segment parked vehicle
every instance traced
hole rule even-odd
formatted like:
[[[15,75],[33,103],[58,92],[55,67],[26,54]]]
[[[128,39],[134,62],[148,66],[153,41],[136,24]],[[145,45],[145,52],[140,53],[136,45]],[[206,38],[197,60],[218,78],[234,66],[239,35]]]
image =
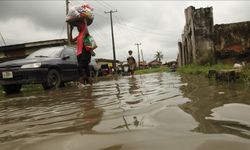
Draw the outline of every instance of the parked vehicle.
[[[96,61],[94,58],[92,58],[90,63],[89,64],[91,77],[97,77],[98,75],[98,69]]]
[[[5,62],[0,64],[0,85],[2,85],[4,91],[7,93],[19,92],[23,84],[42,84],[43,88],[46,89],[56,88],[62,86],[66,82],[77,80],[79,77],[77,67],[78,66],[74,48],[66,46],[58,46],[60,47],[44,48],[34,52],[24,59],[16,60]]]
[[[104,76],[109,74],[110,73],[110,69],[108,65],[109,64],[102,64],[100,69],[99,70],[99,76]]]

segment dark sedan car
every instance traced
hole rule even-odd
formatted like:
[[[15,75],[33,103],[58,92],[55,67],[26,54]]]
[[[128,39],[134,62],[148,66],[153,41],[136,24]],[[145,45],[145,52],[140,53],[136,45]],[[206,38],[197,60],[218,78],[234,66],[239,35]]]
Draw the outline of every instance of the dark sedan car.
[[[56,87],[56,88],[66,82],[71,81],[77,80],[79,77],[77,70],[77,64],[76,57],[74,52],[74,48],[65,46],[59,46],[61,47],[44,48],[34,52],[24,59],[17,60],[5,62],[0,64],[0,83],[2,86],[4,91],[7,93],[19,92],[21,88],[22,84],[31,84],[29,83],[38,84],[42,84],[44,89],[48,89]]]

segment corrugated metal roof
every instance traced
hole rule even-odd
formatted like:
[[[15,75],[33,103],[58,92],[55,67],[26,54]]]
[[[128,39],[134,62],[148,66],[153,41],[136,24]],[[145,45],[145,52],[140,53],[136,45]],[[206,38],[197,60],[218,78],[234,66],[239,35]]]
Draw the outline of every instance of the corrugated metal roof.
[[[1,46],[0,49],[0,53],[2,50],[2,52],[6,51],[15,50],[27,48],[45,47],[48,46],[55,46],[67,44],[68,40],[67,42],[67,39],[53,39],[55,40],[51,40],[41,41],[33,42],[18,44],[13,45]]]

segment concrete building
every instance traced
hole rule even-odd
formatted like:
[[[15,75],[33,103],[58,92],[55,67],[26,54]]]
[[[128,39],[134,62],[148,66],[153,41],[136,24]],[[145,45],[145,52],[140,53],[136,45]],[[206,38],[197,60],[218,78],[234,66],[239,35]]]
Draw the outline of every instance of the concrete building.
[[[158,67],[162,65],[162,62],[161,62],[156,59],[148,63],[148,66],[151,67]]]
[[[108,65],[109,67],[113,67],[113,64],[114,60],[112,59],[96,58],[92,58],[94,59],[95,59],[95,60],[97,64],[97,68],[101,68],[101,65]],[[118,66],[120,62],[119,60],[116,60],[116,66]]]
[[[250,21],[246,22],[234,23],[228,24],[214,25],[213,20],[213,11],[212,7],[203,8],[195,9],[195,7],[191,6],[185,9],[185,16],[186,22],[182,36],[182,41],[178,42],[179,53],[177,59],[180,66],[193,63],[202,64],[211,64],[217,61],[223,61],[226,59],[230,59],[232,63],[237,60],[250,61]]]

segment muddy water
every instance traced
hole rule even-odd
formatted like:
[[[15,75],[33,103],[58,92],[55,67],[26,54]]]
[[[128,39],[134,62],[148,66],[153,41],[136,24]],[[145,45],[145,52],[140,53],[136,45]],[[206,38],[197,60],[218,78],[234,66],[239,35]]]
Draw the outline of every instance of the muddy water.
[[[8,150],[12,149],[19,150],[61,150],[65,149],[70,150],[95,150],[146,149],[150,150],[157,149],[182,150],[205,150],[216,149],[221,150],[225,149],[246,150],[250,149],[250,93],[248,88],[235,84],[215,83],[204,78],[200,77],[188,77],[182,78],[176,74],[164,73],[160,74],[139,75],[134,78],[124,77],[99,82],[91,86],[79,89],[76,85],[56,90],[24,92],[18,95],[2,96],[0,102],[0,150]]]

